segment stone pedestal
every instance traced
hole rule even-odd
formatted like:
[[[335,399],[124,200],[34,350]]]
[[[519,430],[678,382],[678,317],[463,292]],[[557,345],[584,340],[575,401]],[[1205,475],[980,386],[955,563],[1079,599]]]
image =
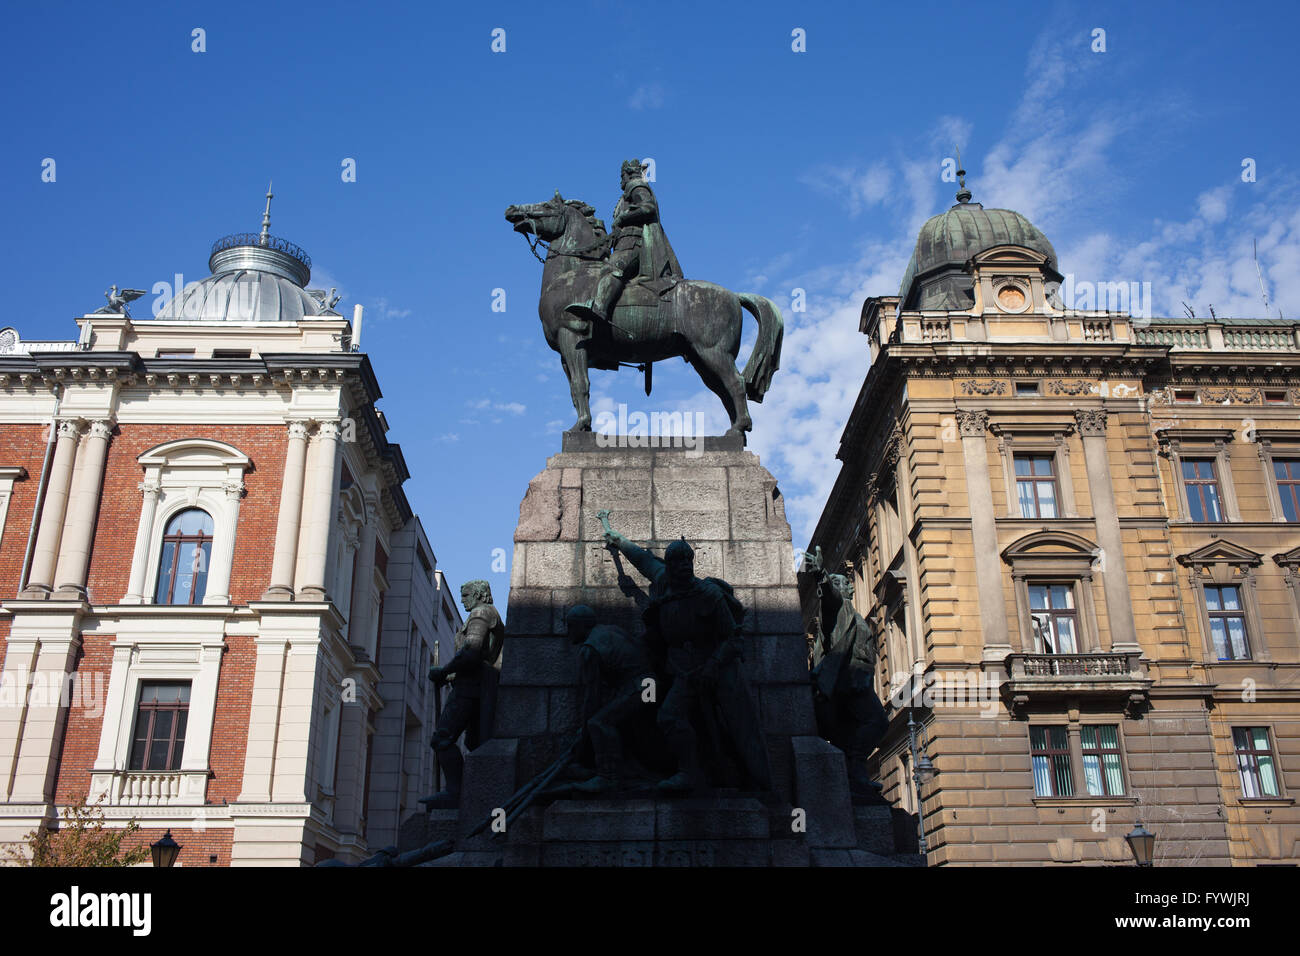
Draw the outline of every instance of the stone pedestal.
[[[757,709],[772,772],[773,789],[765,794],[722,793],[680,801],[646,795],[606,799],[563,799],[529,809],[503,834],[486,833],[457,846],[467,857],[496,852],[504,865],[806,865],[819,859],[842,863],[858,844],[842,754],[816,736],[790,530],[776,480],[738,440],[707,439],[697,448],[601,447],[599,435],[566,435],[564,447],[529,484],[517,525],[494,739],[468,755],[459,824],[462,837],[556,757],[578,731],[575,651],[565,636],[565,611],[579,603],[593,607],[600,620],[639,633],[648,586],[636,570],[604,545],[598,512],[607,508],[613,528],[658,554],[681,535],[695,548],[696,575],[727,580],[745,607],[743,670]]]

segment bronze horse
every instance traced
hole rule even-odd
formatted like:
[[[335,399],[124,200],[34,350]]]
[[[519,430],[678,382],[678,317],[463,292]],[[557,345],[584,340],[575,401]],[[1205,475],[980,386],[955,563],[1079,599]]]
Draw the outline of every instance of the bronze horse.
[[[578,417],[572,431],[591,431],[589,367],[611,369],[630,364],[645,369],[648,395],[652,362],[680,356],[693,366],[707,387],[720,398],[731,420],[727,435],[742,435],[753,427],[746,400],[761,402],[779,365],[784,323],[777,307],[764,296],[733,292],[710,282],[681,279],[662,295],[633,280],[626,287],[608,322],[594,322],[589,338],[567,326],[566,306],[592,297],[609,244],[603,223],[595,217],[593,207],[580,201],[563,199],[558,192],[547,202],[508,206],[504,216],[518,232],[550,243],[544,263],[539,311],[547,344],[560,355]],[[736,367],[742,332],[743,307],[758,321],[758,337],[742,374]]]

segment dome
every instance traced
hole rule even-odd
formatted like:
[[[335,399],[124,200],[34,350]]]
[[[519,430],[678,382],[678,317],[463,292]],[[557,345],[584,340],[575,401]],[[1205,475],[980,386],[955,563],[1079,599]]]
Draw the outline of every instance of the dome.
[[[310,294],[305,287],[311,276],[311,260],[304,250],[289,241],[269,235],[269,211],[272,194],[268,191],[261,233],[242,233],[226,236],[214,243],[209,260],[210,276],[198,282],[188,284],[159,311],[155,318],[162,320],[252,322],[290,322],[321,315],[334,315],[322,293]]]
[[[161,320],[252,322],[289,322],[323,314],[321,303],[289,278],[266,271],[240,268],[212,275],[198,282],[189,284],[162,308],[155,318]]]
[[[966,267],[967,261],[981,252],[1000,245],[1014,245],[1028,248],[1047,257],[1047,267],[1055,273],[1057,266],[1056,254],[1049,240],[1021,214],[1007,209],[985,209],[981,204],[969,202],[970,193],[964,187],[958,194],[959,202],[947,211],[928,220],[921,228],[913,254],[904,275],[899,294],[900,308],[910,310],[962,310],[970,308],[974,301],[973,279]]]

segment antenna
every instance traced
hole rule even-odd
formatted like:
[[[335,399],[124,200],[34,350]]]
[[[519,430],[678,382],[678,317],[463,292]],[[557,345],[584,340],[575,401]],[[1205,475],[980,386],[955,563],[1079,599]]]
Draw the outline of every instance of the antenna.
[[[955,143],[955,148],[958,168],[957,172],[959,180],[959,190],[956,194],[955,197],[959,203],[968,203],[972,196],[971,192],[965,186],[965,171],[961,161],[959,148]]]
[[[1264,316],[1267,317],[1269,310],[1269,302],[1264,281],[1262,277],[1262,271],[1259,262],[1257,244],[1257,238],[1253,238],[1252,242],[1253,246],[1254,258],[1256,266],[1264,308]],[[1281,318],[1281,314],[1279,309],[1279,318]]]
[[[273,196],[271,189],[272,182],[268,181],[268,191],[266,195],[266,203],[259,240],[259,245],[267,245],[269,239],[270,217],[270,207]]]
[[[1194,312],[1192,308],[1184,301],[1182,303],[1185,312],[1188,318],[1195,319],[1196,317]]]

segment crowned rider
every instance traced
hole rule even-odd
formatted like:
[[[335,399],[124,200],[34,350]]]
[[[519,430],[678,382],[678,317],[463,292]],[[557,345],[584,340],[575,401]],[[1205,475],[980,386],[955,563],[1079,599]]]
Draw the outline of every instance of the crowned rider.
[[[613,308],[628,281],[640,274],[655,291],[661,292],[683,277],[683,273],[661,224],[657,200],[645,177],[643,164],[636,159],[623,162],[621,170],[622,195],[614,210],[610,254],[603,266],[594,297],[583,302],[576,302],[566,307],[566,327],[585,336],[590,335],[593,319],[608,323]]]

